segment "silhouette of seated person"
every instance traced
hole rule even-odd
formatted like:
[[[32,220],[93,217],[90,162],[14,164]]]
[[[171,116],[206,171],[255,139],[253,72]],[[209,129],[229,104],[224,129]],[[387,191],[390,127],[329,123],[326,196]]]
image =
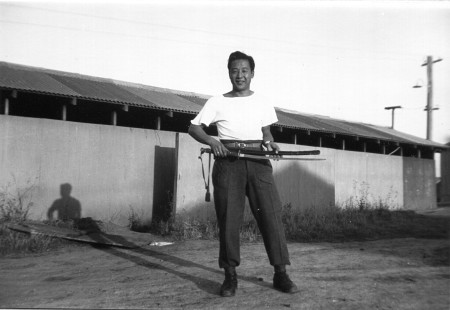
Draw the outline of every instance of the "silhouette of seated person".
[[[49,220],[53,220],[53,216],[56,211],[58,215],[58,220],[81,219],[81,206],[80,202],[76,199],[70,196],[72,187],[69,183],[65,183],[60,186],[60,190],[61,198],[54,201],[52,205],[49,209],[47,213],[47,217]]]

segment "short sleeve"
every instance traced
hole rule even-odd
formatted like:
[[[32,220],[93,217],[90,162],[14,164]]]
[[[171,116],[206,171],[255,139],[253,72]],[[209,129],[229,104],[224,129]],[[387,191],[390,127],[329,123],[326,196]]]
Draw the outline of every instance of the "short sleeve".
[[[216,117],[217,113],[216,105],[214,103],[214,99],[210,98],[205,104],[204,106],[199,113],[191,122],[194,125],[200,125],[204,124],[204,125],[208,126],[216,121]]]
[[[261,126],[264,127],[275,123],[278,122],[278,119],[274,106],[270,104],[266,101],[264,101],[264,112],[262,113]]]

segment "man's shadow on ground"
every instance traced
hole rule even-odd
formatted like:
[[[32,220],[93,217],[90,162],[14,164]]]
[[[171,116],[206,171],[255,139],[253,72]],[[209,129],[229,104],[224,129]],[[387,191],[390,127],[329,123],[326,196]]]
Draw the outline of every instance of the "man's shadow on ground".
[[[191,274],[173,269],[164,265],[147,260],[137,255],[144,255],[152,258],[158,261],[162,261],[183,267],[195,268],[202,269],[215,274],[219,274],[223,277],[223,271],[171,255],[153,250],[140,247],[127,240],[123,236],[117,235],[107,234],[101,231],[98,226],[98,232],[89,234],[90,238],[98,243],[92,246],[105,252],[130,261],[138,265],[151,269],[158,269],[170,273],[193,283],[200,289],[210,294],[219,295],[221,283],[207,279]],[[255,277],[238,276],[239,280],[247,281],[265,287],[271,287],[271,284],[259,280]],[[112,242],[123,245],[124,250],[120,247],[107,245]]]
[[[71,196],[72,186],[68,183],[60,185],[60,190],[61,198],[54,201],[47,213],[48,220],[52,220],[55,212],[58,214],[57,219],[64,221],[69,220],[73,221],[75,228],[81,231],[92,240],[91,245],[96,248],[105,252],[130,261],[138,265],[151,269],[158,269],[175,275],[182,279],[192,282],[200,289],[210,294],[218,295],[221,283],[213,281],[168,267],[161,264],[149,261],[140,256],[145,255],[158,261],[162,261],[183,267],[195,268],[202,269],[215,274],[220,274],[223,278],[223,271],[164,253],[149,249],[143,248],[137,245],[120,235],[108,234],[102,230],[100,222],[96,221],[91,218],[81,218],[81,203],[76,199]],[[239,280],[247,281],[261,286],[268,287],[268,284],[251,277],[239,276]],[[79,240],[83,242],[88,240]]]

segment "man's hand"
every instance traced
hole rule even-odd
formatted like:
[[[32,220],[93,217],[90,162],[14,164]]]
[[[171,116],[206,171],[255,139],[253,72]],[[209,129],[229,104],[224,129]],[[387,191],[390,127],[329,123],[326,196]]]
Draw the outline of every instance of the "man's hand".
[[[211,149],[213,154],[217,157],[225,157],[228,155],[229,151],[221,142],[214,138],[206,134],[204,130],[205,125],[195,125],[191,124],[189,128],[188,133],[196,140],[201,143],[209,145]]]
[[[274,142],[272,141],[274,140],[270,130],[270,126],[265,126],[261,128],[261,129],[263,136],[263,146],[269,151],[273,151],[276,153],[278,153],[280,151],[280,147]],[[266,141],[271,141],[267,143],[266,142]]]
[[[276,153],[276,154],[280,151],[280,147],[274,142],[271,141],[271,142],[264,144],[263,143],[264,149],[266,149],[268,151],[272,151]],[[274,158],[272,158],[276,161],[282,156],[277,156]]]
[[[280,151],[280,147],[274,142],[272,141],[266,144],[263,144],[264,148],[268,151],[274,151],[275,153],[279,153],[277,152]]]
[[[215,139],[211,139],[209,145],[212,151],[216,157],[225,157],[228,155],[229,151],[221,142]]]
[[[267,146],[268,150],[275,151],[273,152],[278,153],[279,150],[280,152],[280,147],[274,142],[269,142]]]

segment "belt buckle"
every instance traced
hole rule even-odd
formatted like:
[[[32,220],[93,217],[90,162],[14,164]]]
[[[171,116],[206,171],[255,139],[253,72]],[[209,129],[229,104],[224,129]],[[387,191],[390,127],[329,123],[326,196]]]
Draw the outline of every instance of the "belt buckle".
[[[236,146],[239,148],[246,148],[247,144],[245,143],[240,142],[236,142]]]

